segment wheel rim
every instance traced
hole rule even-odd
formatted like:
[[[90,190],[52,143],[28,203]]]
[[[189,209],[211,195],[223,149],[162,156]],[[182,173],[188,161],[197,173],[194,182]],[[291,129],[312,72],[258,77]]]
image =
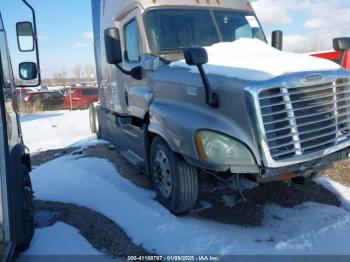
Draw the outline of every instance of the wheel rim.
[[[98,133],[100,131],[99,122],[97,111],[95,108],[95,132]]]
[[[153,174],[159,190],[162,195],[166,198],[168,198],[171,194],[172,190],[172,186],[171,171],[168,157],[167,156],[164,151],[160,150],[159,150],[154,161],[153,168]]]

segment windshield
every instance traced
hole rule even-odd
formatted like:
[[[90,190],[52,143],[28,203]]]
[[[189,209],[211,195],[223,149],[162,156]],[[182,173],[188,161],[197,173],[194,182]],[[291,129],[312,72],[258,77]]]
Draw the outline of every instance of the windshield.
[[[257,38],[261,40],[266,41],[264,34],[254,15],[250,13],[236,11],[218,10],[212,10],[174,9],[170,10],[166,9],[159,9],[157,10],[152,10],[147,13],[146,18],[151,47],[156,53],[160,53],[188,47],[199,46],[210,46],[219,42],[232,42],[240,38]]]

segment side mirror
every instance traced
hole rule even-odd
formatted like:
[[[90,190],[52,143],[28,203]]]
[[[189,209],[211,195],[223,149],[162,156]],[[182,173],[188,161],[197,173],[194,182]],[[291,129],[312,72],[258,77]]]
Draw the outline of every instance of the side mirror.
[[[187,64],[193,66],[197,66],[206,92],[206,103],[210,106],[214,108],[218,108],[219,106],[219,101],[218,94],[214,92],[213,91],[203,67],[203,65],[208,63],[208,56],[207,52],[204,48],[200,47],[194,47],[190,48],[185,48],[183,51],[185,59]]]
[[[117,28],[109,28],[104,31],[105,46],[106,58],[108,63],[111,64],[117,65],[123,61],[120,38],[119,31]]]
[[[194,65],[198,66],[199,65],[203,65],[208,63],[208,55],[205,49],[201,47],[196,47],[192,48],[188,48],[184,49],[184,56],[187,64],[190,65]]]
[[[346,37],[342,38],[337,38],[333,40],[333,48],[337,51],[345,51],[350,50],[350,37]]]
[[[333,40],[333,48],[337,51],[341,51],[342,55],[340,61],[340,65],[343,66],[344,66],[344,64],[346,56],[346,51],[349,50],[350,50],[350,37],[345,37],[343,38],[337,38]]]
[[[31,62],[24,62],[19,65],[19,75],[22,80],[32,80],[36,79],[38,75],[38,71],[37,66],[35,63]]]
[[[122,68],[120,64],[121,63],[123,62],[122,48],[121,46],[119,30],[116,28],[109,28],[104,31],[105,48],[106,56],[107,63],[110,64],[116,65],[119,69],[121,71],[125,74],[130,76],[138,80],[142,80],[142,68],[139,66],[134,68],[130,71],[128,71]]]
[[[27,52],[34,51],[35,46],[34,45],[34,34],[33,27],[31,22],[20,22],[16,24],[17,39],[18,45],[19,50],[23,52]]]
[[[277,30],[272,32],[272,46],[277,49],[282,51],[283,47],[283,32],[279,30]]]

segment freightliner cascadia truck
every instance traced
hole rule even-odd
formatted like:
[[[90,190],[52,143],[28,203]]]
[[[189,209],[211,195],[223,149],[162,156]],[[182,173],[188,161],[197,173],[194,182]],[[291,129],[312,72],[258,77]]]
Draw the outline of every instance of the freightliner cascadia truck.
[[[199,177],[208,174],[220,179],[234,178],[239,186],[242,177],[248,177],[260,183],[281,180],[300,182],[309,180],[320,175],[333,163],[347,158],[350,150],[350,72],[330,61],[305,55],[281,52],[281,35],[277,30],[272,37],[273,46],[269,46],[265,35],[250,3],[245,0],[122,0],[92,0],[95,54],[100,98],[100,103],[90,108],[90,121],[92,130],[100,137],[113,143],[125,158],[135,165],[143,168],[152,178],[158,201],[173,213],[180,214],[193,208],[197,202]],[[349,39],[339,39],[337,43],[343,49],[349,49]]]
[[[0,11],[0,181],[1,185],[0,200],[0,253],[2,261],[10,261],[17,252],[22,251],[28,247],[34,234],[34,226],[33,191],[29,174],[31,167],[29,152],[24,144],[20,126],[14,78],[6,36],[6,33]],[[35,85],[29,84],[25,86],[38,86],[40,83],[40,78],[37,47],[38,47],[35,20],[35,13],[32,7],[24,0],[24,4],[32,11],[34,23],[28,22],[21,22],[9,26],[17,27],[17,41],[20,52],[34,52],[37,62],[23,62],[18,66],[19,75],[24,82],[37,80]]]

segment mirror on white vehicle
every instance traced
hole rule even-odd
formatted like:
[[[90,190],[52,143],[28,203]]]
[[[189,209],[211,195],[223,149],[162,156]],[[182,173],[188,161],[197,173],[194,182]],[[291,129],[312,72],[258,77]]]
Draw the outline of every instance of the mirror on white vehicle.
[[[35,63],[31,62],[24,62],[19,65],[19,75],[22,80],[32,80],[36,79],[38,75],[38,71],[37,66]]]
[[[27,52],[34,51],[35,46],[34,43],[34,34],[33,27],[31,22],[20,22],[16,24],[17,35],[17,39],[19,50],[23,52]]]
[[[333,46],[334,50],[339,51],[341,51],[342,54],[341,57],[339,64],[342,65],[344,64],[346,56],[346,51],[350,50],[350,37],[345,37],[341,38],[337,38],[333,39]]]
[[[342,38],[337,38],[333,40],[333,48],[337,51],[345,51],[350,50],[350,37],[346,37]]]

